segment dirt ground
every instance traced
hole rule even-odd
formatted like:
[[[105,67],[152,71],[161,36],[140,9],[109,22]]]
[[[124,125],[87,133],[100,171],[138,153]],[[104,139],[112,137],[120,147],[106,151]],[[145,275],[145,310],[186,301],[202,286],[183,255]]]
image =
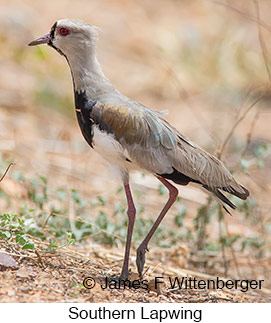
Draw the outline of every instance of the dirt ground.
[[[166,1],[144,1],[100,0],[72,2],[65,0],[54,1],[2,0],[0,6],[0,150],[2,158],[16,163],[1,183],[0,188],[8,198],[0,198],[1,213],[17,212],[28,199],[25,188],[12,178],[12,172],[19,171],[28,177],[43,173],[52,187],[64,186],[77,189],[83,196],[102,196],[109,202],[105,209],[109,210],[121,197],[115,193],[121,183],[110,177],[105,163],[84,142],[74,116],[71,78],[65,60],[49,48],[28,48],[26,43],[48,32],[55,20],[66,17],[85,20],[102,28],[98,48],[98,55],[106,75],[121,92],[157,110],[169,109],[165,118],[184,134],[211,153],[216,153],[221,147],[234,123],[259,94],[264,93],[270,82],[259,36],[259,25],[249,17],[258,15],[252,0],[248,7],[245,1],[240,1],[238,11],[230,8],[236,4],[231,0],[226,7],[210,1]],[[95,243],[91,238],[50,253],[42,253],[46,246],[38,241],[36,252],[19,249],[14,241],[9,243],[0,239],[0,251],[9,255],[16,263],[17,269],[2,268],[0,275],[0,302],[266,302],[271,302],[271,284],[270,231],[262,231],[265,241],[263,258],[258,258],[248,250],[226,250],[224,256],[227,260],[227,278],[221,252],[215,254],[191,253],[191,244],[183,242],[167,248],[160,248],[152,244],[147,254],[145,279],[149,282],[149,289],[100,289],[99,284],[103,278],[117,276],[121,268],[124,249],[123,243],[113,247]],[[271,175],[270,156],[267,151],[262,168],[256,165],[257,158],[250,155],[251,167],[244,172],[239,164],[245,145],[250,152],[260,143],[271,143],[270,126],[271,120],[269,92],[263,100],[249,111],[234,131],[222,157],[228,167],[235,170],[236,177],[246,186],[257,201],[256,213],[262,222],[256,225],[247,223],[238,211],[226,218],[229,236],[239,233],[250,236],[260,235],[265,223],[270,223],[270,202],[271,184],[267,180]],[[168,277],[195,277],[199,279],[264,279],[263,288],[248,291],[209,289],[171,289]],[[154,219],[165,203],[166,197],[157,195],[158,184],[150,175],[143,178],[136,173],[131,175],[131,186],[144,194],[144,218]],[[207,195],[196,188],[180,187],[180,194],[188,211],[188,221],[193,222],[199,207],[207,202]],[[262,20],[270,27],[270,3],[259,1]],[[137,245],[132,245],[130,280],[137,280],[135,258]],[[218,220],[208,225],[209,238],[216,237],[219,229]],[[93,289],[84,288],[83,282],[86,277],[93,277],[97,283]],[[153,287],[154,278],[159,276],[165,277],[163,285],[158,290]],[[263,25],[260,36],[270,40],[270,30]],[[173,209],[165,220],[165,226],[172,226]],[[266,46],[267,61],[270,69],[270,41]]]
[[[105,286],[104,278],[118,276],[123,254],[118,250],[110,250],[103,248],[99,245],[88,248],[77,247],[76,250],[68,249],[42,257],[36,255],[18,252],[18,250],[6,249],[19,264],[19,269],[14,271],[6,271],[1,273],[1,285],[0,296],[2,302],[101,302],[105,303],[122,302],[141,302],[145,303],[154,302],[204,302],[213,303],[230,302],[234,303],[243,302],[271,302],[271,289],[251,290],[243,293],[240,288],[236,290],[218,289],[203,289],[199,290],[192,288],[184,289],[172,288],[169,278],[182,277],[191,277],[206,281],[216,279],[217,275],[214,276],[181,268],[175,264],[164,260],[168,258],[165,252],[154,248],[148,255],[148,270],[144,277],[147,286],[131,288],[111,284],[111,288],[102,289],[100,285]],[[83,281],[91,276],[97,284],[91,289],[83,287]],[[138,281],[138,274],[132,273],[129,277],[129,281]],[[163,282],[155,287],[155,277]],[[132,264],[135,265],[135,252],[132,256]],[[160,264],[157,259],[161,260]]]

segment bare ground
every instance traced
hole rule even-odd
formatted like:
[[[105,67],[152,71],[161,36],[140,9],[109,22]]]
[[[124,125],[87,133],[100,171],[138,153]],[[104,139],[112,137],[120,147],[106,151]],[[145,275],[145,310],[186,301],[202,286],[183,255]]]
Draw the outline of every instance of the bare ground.
[[[81,247],[65,249],[52,254],[43,255],[24,252],[19,252],[11,247],[2,246],[19,264],[19,270],[1,272],[1,285],[0,296],[2,302],[119,302],[207,302],[211,303],[230,302],[236,303],[241,302],[271,302],[271,290],[265,288],[243,292],[239,286],[238,290],[220,289],[202,289],[198,290],[193,288],[184,289],[172,288],[169,278],[182,277],[195,277],[199,280],[211,280],[216,279],[218,275],[209,275],[184,269],[164,261],[166,256],[161,250],[153,250],[148,255],[147,272],[144,276],[147,285],[140,288],[135,284],[136,288],[120,287],[111,283],[111,288],[102,289],[99,285],[105,286],[104,278],[118,276],[123,254],[118,250],[109,250],[99,246],[84,249]],[[97,282],[94,288],[88,289],[83,286],[83,281],[89,276]],[[138,275],[134,273],[129,276],[130,281],[138,280]],[[155,277],[160,277],[158,281],[163,281],[163,285],[158,283],[155,289]],[[131,258],[134,265],[135,255]],[[161,260],[160,264],[157,260],[158,255]],[[157,263],[156,267],[152,263]]]

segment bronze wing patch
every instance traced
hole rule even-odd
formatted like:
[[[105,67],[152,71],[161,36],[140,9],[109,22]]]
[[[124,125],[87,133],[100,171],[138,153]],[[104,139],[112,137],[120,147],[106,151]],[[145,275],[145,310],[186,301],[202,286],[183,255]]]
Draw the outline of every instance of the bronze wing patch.
[[[158,113],[149,109],[133,109],[123,106],[119,106],[97,103],[92,110],[91,117],[94,121],[94,123],[99,125],[100,129],[108,132],[114,134],[117,140],[124,140],[126,144],[131,145],[138,144],[147,149],[160,146],[160,145],[167,149],[172,149],[176,148],[176,135],[167,125],[166,121],[161,118]]]

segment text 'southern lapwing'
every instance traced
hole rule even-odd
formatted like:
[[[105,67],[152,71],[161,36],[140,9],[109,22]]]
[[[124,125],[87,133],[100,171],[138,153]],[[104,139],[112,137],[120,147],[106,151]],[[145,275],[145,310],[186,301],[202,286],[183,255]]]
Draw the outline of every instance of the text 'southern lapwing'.
[[[169,198],[150,231],[138,248],[136,261],[139,274],[141,278],[145,260],[145,254],[150,240],[160,223],[178,196],[178,189],[169,182],[186,185],[190,182],[198,184],[214,196],[223,206],[227,212],[226,205],[234,209],[235,205],[224,195],[222,191],[232,194],[244,200],[248,197],[249,193],[247,189],[238,183],[221,162],[215,157],[202,149],[192,142],[166,121],[162,117],[161,113],[153,110],[121,94],[104,75],[95,54],[95,48],[98,32],[98,28],[81,21],[64,19],[56,22],[51,29],[50,33],[33,41],[29,45],[47,44],[52,47],[65,57],[70,67],[73,81],[76,114],[83,135],[88,144],[109,162],[118,173],[123,182],[128,204],[128,228],[124,259],[120,279],[127,279],[129,272],[128,267],[132,235],[136,212],[129,184],[129,172],[134,169],[141,170],[151,173],[169,189]]]

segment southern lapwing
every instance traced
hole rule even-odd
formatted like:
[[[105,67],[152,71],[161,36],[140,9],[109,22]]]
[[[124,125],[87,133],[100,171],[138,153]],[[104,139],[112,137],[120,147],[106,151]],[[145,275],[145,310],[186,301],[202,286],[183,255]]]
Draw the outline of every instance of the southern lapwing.
[[[70,67],[73,82],[76,114],[83,135],[88,144],[109,162],[118,173],[123,183],[128,205],[128,228],[124,259],[120,279],[127,279],[129,272],[128,268],[131,243],[136,211],[129,184],[129,172],[134,169],[141,170],[151,173],[166,186],[169,192],[169,199],[156,220],[148,234],[138,248],[136,261],[138,272],[141,279],[145,260],[145,254],[150,240],[160,223],[178,196],[178,190],[171,182],[182,185],[186,185],[191,182],[196,183],[213,195],[223,206],[227,211],[225,204],[235,210],[235,206],[221,191],[232,194],[244,200],[249,196],[248,190],[236,181],[230,173],[218,159],[202,149],[192,142],[166,121],[162,117],[161,113],[153,110],[121,94],[110,82],[105,76],[96,57],[95,50],[98,33],[98,28],[81,21],[64,19],[56,22],[51,29],[50,33],[31,42],[29,46],[47,44],[65,57]]]

